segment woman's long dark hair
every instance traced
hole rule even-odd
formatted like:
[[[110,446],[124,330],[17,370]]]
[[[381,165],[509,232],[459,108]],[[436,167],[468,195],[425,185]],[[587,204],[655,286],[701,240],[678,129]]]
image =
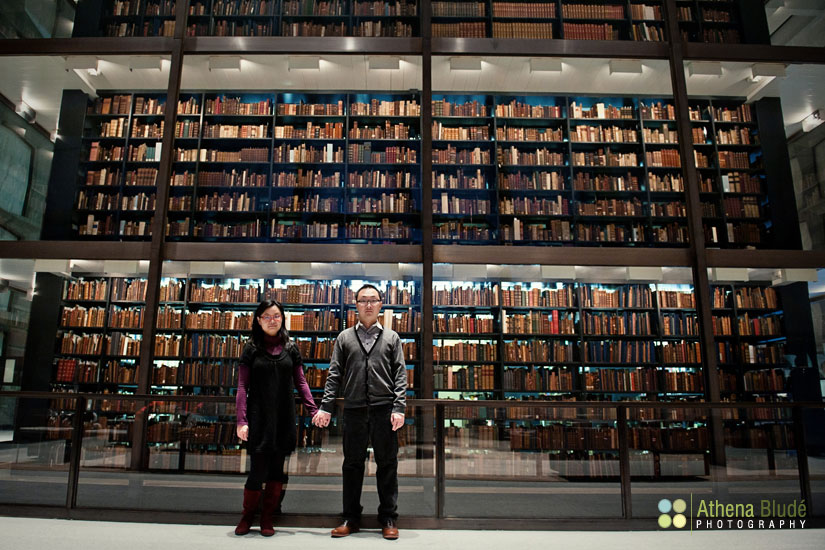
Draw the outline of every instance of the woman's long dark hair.
[[[265,348],[264,339],[266,335],[257,319],[268,309],[274,306],[278,309],[282,317],[282,325],[277,335],[285,346],[290,339],[289,334],[286,328],[286,319],[283,306],[280,302],[273,300],[263,300],[255,310],[252,322],[252,335],[251,339],[255,346],[261,349]]]

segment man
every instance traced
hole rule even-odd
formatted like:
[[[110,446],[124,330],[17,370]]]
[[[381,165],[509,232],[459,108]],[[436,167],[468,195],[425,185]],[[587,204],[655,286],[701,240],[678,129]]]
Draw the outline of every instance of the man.
[[[396,332],[381,325],[378,320],[382,302],[381,293],[374,285],[365,284],[356,293],[356,303],[359,321],[356,325],[341,332],[335,342],[322,401],[319,410],[313,418],[313,424],[322,428],[328,426],[336,395],[341,387],[345,403],[343,418],[343,523],[331,532],[332,538],[345,537],[359,530],[362,507],[360,503],[368,444],[372,443],[377,467],[377,485],[379,497],[378,518],[382,526],[382,537],[393,540],[398,538],[397,519],[397,469],[398,440],[395,432],[404,425],[407,378],[402,344]]]

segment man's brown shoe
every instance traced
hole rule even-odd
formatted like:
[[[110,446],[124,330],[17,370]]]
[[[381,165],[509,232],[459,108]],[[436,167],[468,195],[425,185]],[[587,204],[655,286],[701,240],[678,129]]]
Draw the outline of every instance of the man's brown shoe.
[[[331,536],[334,538],[338,538],[345,537],[353,533],[359,532],[359,528],[358,524],[350,520],[345,520],[343,523],[331,531]]]
[[[382,530],[382,534],[383,538],[390,540],[395,540],[399,538],[399,532],[393,520],[390,520],[383,524]]]

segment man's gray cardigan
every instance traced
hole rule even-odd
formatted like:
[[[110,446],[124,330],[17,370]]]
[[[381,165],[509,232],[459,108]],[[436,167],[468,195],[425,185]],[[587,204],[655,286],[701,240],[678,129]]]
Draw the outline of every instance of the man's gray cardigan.
[[[405,414],[407,379],[402,343],[398,334],[390,329],[384,328],[368,354],[356,333],[355,326],[341,332],[335,342],[320,409],[326,412],[332,412],[336,396],[342,387],[341,396],[345,398],[345,408],[351,408],[391,404],[393,413]]]

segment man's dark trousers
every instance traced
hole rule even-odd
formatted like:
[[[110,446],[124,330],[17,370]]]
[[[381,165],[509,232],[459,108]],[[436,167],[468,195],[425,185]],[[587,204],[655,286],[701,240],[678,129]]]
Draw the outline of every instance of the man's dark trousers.
[[[377,468],[376,480],[379,498],[378,519],[383,525],[387,520],[397,520],[397,505],[398,485],[397,481],[398,443],[397,435],[392,429],[391,420],[392,404],[371,407],[345,408],[343,416],[343,440],[344,460],[342,468],[343,480],[343,519],[359,523],[361,516],[362,507],[360,503],[368,444],[372,442]]]

